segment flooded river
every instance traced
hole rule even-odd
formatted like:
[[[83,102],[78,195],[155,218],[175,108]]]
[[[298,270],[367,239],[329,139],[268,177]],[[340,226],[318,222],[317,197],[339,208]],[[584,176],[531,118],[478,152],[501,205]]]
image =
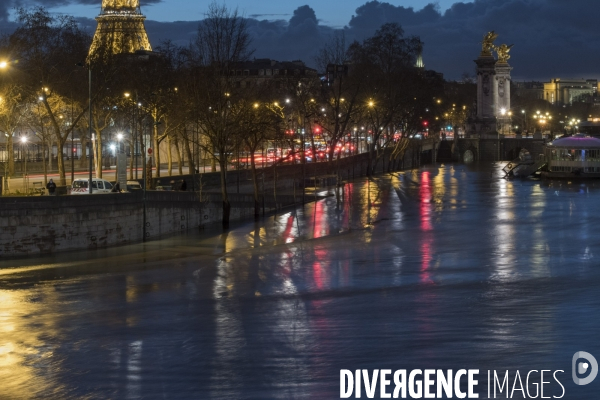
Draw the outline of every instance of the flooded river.
[[[449,164],[347,183],[335,196],[255,222],[239,223],[226,232],[215,228],[143,244],[86,252],[73,252],[39,258],[0,261],[0,399],[339,399],[341,369],[480,369],[480,398],[487,398],[487,370],[503,371],[557,370],[567,399],[594,399],[600,392],[600,378],[586,386],[576,386],[571,377],[571,358],[576,351],[586,351],[600,358],[600,182],[504,180],[498,168]],[[550,374],[545,396],[560,396],[561,390]],[[525,398],[518,391],[513,398]]]

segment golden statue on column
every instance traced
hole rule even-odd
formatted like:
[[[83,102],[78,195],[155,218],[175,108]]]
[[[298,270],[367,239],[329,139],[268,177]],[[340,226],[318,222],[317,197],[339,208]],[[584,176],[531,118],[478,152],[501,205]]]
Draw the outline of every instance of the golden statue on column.
[[[482,43],[482,47],[481,56],[492,56],[492,51],[495,47],[493,43],[499,35],[492,31],[485,34]]]
[[[508,59],[510,59],[510,55],[508,54],[510,50],[514,45],[512,44],[509,46],[505,44],[503,44],[499,46],[495,46],[494,49],[496,51],[499,63],[507,63]]]

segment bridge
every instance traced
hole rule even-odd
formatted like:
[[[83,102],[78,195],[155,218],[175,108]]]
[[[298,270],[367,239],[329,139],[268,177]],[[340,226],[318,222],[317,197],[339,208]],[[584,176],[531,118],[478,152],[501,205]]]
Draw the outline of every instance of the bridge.
[[[517,159],[521,151],[525,150],[529,152],[532,160],[538,160],[544,149],[547,139],[537,138],[509,138],[500,136],[499,138],[456,138],[453,140],[448,140],[430,139],[424,140],[421,149],[422,153],[431,157],[431,161],[511,161]]]

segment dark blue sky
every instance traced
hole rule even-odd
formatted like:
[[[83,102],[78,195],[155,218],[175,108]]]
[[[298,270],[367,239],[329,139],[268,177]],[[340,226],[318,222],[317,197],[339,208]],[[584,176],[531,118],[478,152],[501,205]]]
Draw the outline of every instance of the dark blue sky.
[[[600,9],[600,0],[474,0],[470,2],[439,1],[433,4],[417,0],[386,2],[353,0],[344,2],[329,0],[309,3],[239,1],[225,3],[230,7],[237,7],[248,18],[256,57],[267,57],[280,60],[302,59],[308,64],[314,64],[314,54],[337,29],[344,29],[348,42],[370,36],[384,22],[398,22],[407,34],[420,36],[424,44],[424,60],[427,68],[441,72],[449,79],[459,79],[463,73],[474,74],[474,61],[481,48],[480,42],[485,32],[495,30],[499,35],[497,43],[514,44],[509,62],[513,67],[513,80],[546,80],[554,77],[571,78],[597,78],[600,61],[600,31],[597,20]],[[152,0],[142,4],[142,11],[147,17],[146,27],[154,47],[167,38],[183,45],[192,39],[208,3],[195,0]],[[92,18],[99,13],[101,0],[30,0],[32,4],[41,4],[56,12],[73,14],[92,31],[96,23]],[[10,10],[18,0],[3,0],[0,4],[0,19],[4,19],[4,30],[10,29]]]

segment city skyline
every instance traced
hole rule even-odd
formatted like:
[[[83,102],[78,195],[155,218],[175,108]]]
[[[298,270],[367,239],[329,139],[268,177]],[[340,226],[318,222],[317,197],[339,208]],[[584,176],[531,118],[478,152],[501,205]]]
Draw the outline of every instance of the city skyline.
[[[498,43],[513,44],[510,63],[514,68],[513,79],[518,81],[531,80],[548,80],[552,78],[599,78],[595,65],[600,64],[600,57],[595,50],[600,44],[600,34],[595,28],[595,10],[600,10],[600,4],[591,0],[575,0],[567,4],[550,0],[477,0],[470,2],[441,1],[436,4],[412,0],[394,4],[376,1],[347,3],[335,13],[326,10],[335,3],[329,1],[304,5],[281,2],[276,5],[246,5],[242,2],[226,2],[227,7],[236,8],[247,18],[256,58],[270,58],[280,60],[301,59],[314,68],[314,54],[342,24],[348,42],[360,40],[372,35],[384,22],[398,22],[407,35],[418,35],[425,44],[423,57],[426,68],[443,73],[446,78],[452,80],[460,79],[464,74],[474,76],[475,66],[473,61],[478,55],[483,34],[493,29],[499,34]],[[180,45],[185,45],[194,38],[198,24],[209,3],[189,5],[189,0],[153,1],[142,3],[142,13],[147,16],[146,27],[154,48],[167,38]],[[66,5],[56,0],[39,0],[28,5],[43,5],[52,12],[73,14],[89,32],[95,31],[96,21],[92,18],[99,14],[101,0],[75,0]],[[0,5],[0,18],[4,18],[3,31],[14,29],[15,24],[8,15],[9,7]],[[188,21],[173,21],[178,16],[175,10],[184,10]]]

